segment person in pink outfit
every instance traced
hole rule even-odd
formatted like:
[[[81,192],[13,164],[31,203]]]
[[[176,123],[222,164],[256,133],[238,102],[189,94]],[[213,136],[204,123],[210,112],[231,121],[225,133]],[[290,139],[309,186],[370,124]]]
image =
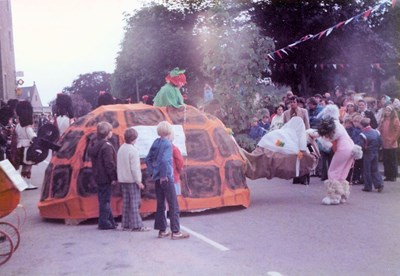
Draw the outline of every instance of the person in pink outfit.
[[[339,110],[337,106],[329,104],[325,108],[318,116],[322,119],[320,127],[318,128],[318,132],[321,137],[320,140],[325,147],[332,147],[334,154],[328,170],[328,179],[324,181],[327,188],[327,196],[322,201],[323,204],[328,205],[335,205],[346,202],[350,194],[349,182],[346,179],[354,161],[353,155],[354,143],[348,134],[346,130],[339,120]]]

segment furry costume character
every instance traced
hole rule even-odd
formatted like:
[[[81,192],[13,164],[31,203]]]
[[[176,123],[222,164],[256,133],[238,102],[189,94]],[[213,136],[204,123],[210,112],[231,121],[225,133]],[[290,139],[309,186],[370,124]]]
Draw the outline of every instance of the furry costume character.
[[[154,106],[170,106],[178,108],[184,105],[184,100],[182,95],[179,89],[186,84],[186,77],[184,74],[185,70],[179,70],[179,68],[175,68],[167,75],[165,79],[167,83],[161,88],[157,94],[154,99]]]
[[[354,144],[344,127],[339,120],[339,108],[335,105],[327,105],[318,116],[321,120],[321,123],[318,129],[318,132],[321,137],[320,141],[324,148],[333,147],[334,154],[328,170],[328,179],[324,181],[327,188],[327,196],[322,201],[323,204],[328,205],[335,205],[346,202],[350,194],[349,183],[346,179],[349,172],[353,164],[354,160],[353,154]]]

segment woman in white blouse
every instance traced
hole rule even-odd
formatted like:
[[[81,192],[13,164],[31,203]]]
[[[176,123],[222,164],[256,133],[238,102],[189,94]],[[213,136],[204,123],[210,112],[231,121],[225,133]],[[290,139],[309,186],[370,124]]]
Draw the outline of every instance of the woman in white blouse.
[[[284,106],[282,105],[280,105],[276,107],[275,114],[272,119],[270,129],[270,131],[274,130],[279,129],[283,126],[284,122],[283,118]]]

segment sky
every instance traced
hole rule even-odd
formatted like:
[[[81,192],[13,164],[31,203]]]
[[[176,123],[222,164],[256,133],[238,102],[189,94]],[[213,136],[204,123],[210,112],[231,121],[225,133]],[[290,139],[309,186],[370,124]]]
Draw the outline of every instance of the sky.
[[[104,71],[108,73],[113,73],[115,66],[115,62],[124,34],[124,29],[123,11],[130,13],[136,8],[140,7],[143,0],[11,0],[16,71],[24,71],[24,77],[16,77],[24,81],[23,86],[32,86],[35,81],[43,105],[47,106],[65,86],[71,86],[72,82],[82,74],[90,73],[96,71]]]

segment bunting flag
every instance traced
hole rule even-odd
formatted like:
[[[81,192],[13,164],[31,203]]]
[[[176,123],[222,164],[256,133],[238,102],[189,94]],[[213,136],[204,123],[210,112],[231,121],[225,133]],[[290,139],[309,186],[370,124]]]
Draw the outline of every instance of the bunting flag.
[[[315,64],[311,64],[305,65],[310,68],[314,68],[316,71],[317,69],[324,70],[328,69],[341,70],[347,68],[351,68],[354,66],[360,67],[358,66],[362,65],[364,66],[368,66],[372,69],[382,69],[382,65],[387,66],[393,65],[397,65],[400,66],[400,62],[396,62],[398,63],[376,63],[348,64],[325,63]],[[288,70],[289,71],[294,70],[292,69],[297,70],[298,66],[298,64],[294,63],[282,63],[276,64],[276,62],[273,66],[274,69],[278,69],[280,71]]]
[[[318,33],[314,35],[310,34],[304,36],[297,41],[288,45],[288,46],[284,47],[273,52],[268,53],[267,55],[271,60],[275,61],[276,56],[283,60],[282,52],[288,56],[291,49],[299,44],[309,40],[312,40],[316,38],[320,39],[323,37],[327,37],[335,30],[339,28],[348,24],[354,20],[356,22],[360,20],[361,17],[363,21],[366,21],[371,14],[376,11],[381,9],[390,2],[392,7],[394,7],[396,3],[396,0],[388,0],[374,7],[367,10],[348,19],[337,24]]]

